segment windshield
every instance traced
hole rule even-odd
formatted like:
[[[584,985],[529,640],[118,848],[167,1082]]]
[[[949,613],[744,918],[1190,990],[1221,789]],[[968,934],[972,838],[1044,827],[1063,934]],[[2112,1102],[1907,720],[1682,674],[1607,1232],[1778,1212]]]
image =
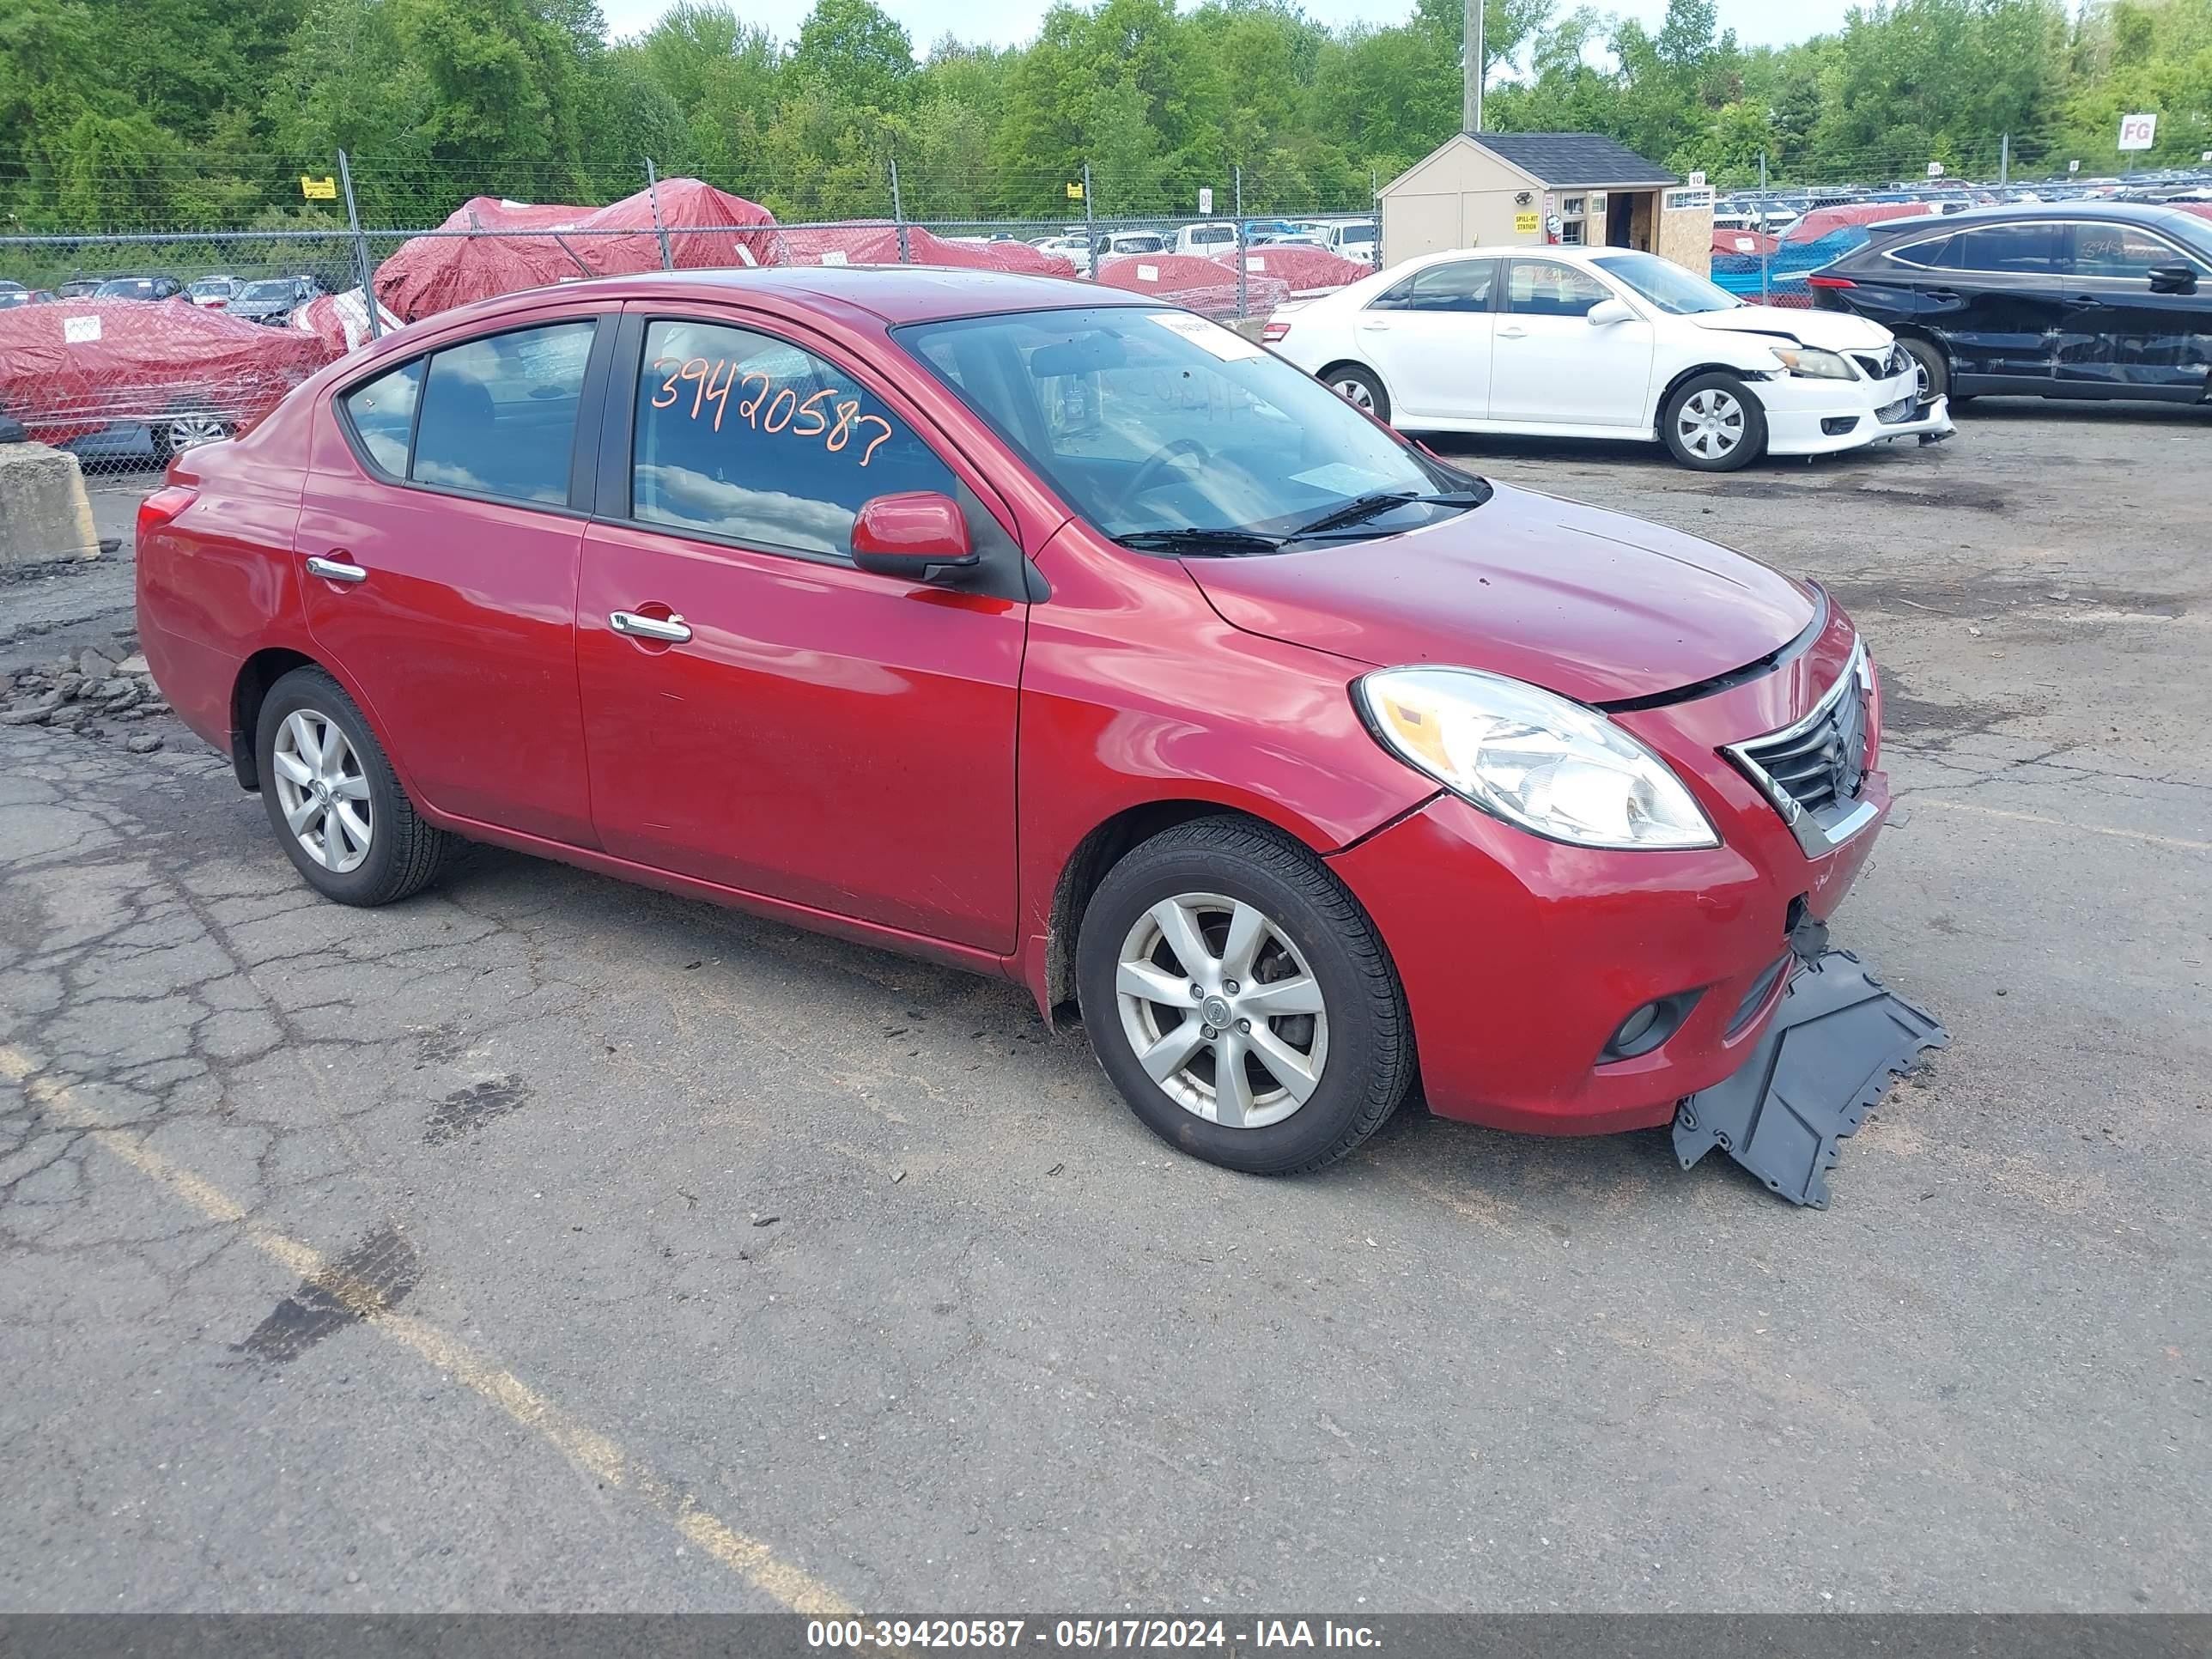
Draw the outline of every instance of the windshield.
[[[1460,495],[1453,503],[1385,503],[1370,520],[1341,531],[1346,539],[1398,533],[1486,498],[1487,485],[1440,465],[1358,412],[1319,383],[1234,331],[1189,313],[1136,307],[1099,307],[990,316],[910,325],[895,331],[901,343],[964,399],[1079,513],[1107,536],[1121,538],[1194,532],[1284,538],[1351,504],[1380,495]],[[1265,552],[1259,544],[1184,551]]]
[[[291,279],[272,279],[252,282],[246,286],[240,297],[243,301],[260,301],[289,300],[295,295],[295,284]]]
[[[117,278],[103,282],[94,293],[95,298],[150,298],[154,296],[157,285],[155,280],[145,278]]]
[[[1662,310],[1674,314],[1692,314],[1735,308],[1744,302],[1720,288],[1668,259],[1647,252],[1630,252],[1596,258],[1592,263]]]

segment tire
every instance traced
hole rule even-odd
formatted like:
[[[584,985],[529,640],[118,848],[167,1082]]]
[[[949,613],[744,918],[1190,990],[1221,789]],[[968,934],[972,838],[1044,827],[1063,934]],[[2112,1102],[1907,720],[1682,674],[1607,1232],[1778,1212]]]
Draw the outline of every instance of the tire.
[[[1918,371],[1916,395],[1917,404],[1925,404],[1935,398],[1948,395],[1950,380],[1950,372],[1947,355],[1938,347],[1925,340],[1901,336],[1897,342],[1914,361]]]
[[[228,438],[234,434],[234,426],[204,410],[178,410],[153,421],[148,428],[155,459],[165,465],[179,453],[206,443]]]
[[[1721,472],[1738,470],[1765,453],[1768,433],[1762,407],[1741,380],[1725,372],[1713,371],[1695,375],[1675,390],[1662,410],[1660,435],[1678,464],[1699,471]]]
[[[1380,379],[1371,371],[1358,364],[1342,363],[1332,366],[1319,377],[1328,387],[1357,408],[1388,425],[1390,420],[1390,401]]]
[[[1273,830],[1238,817],[1209,817],[1174,827],[1139,845],[1112,867],[1089,902],[1077,941],[1077,994],[1099,1063],[1139,1118],[1164,1141],[1205,1160],[1249,1174],[1285,1175],[1315,1170],[1347,1154],[1375,1132],[1402,1100],[1416,1073],[1411,1023],[1396,973],[1369,918],[1338,879],[1306,850]],[[1268,1054],[1235,1060],[1246,1088],[1221,1094],[1222,1060],[1257,1047],[1246,1033],[1255,1027]],[[1257,941],[1248,977],[1237,976],[1232,927]],[[1176,911],[1197,930],[1179,950],[1160,916]],[[1156,1082],[1139,1052],[1156,1044],[1165,1080]],[[1255,1000],[1272,988],[1288,1011],[1270,1014]],[[1218,1036],[1176,1039],[1189,1024]],[[1123,994],[1131,982],[1160,996]],[[1249,1120],[1242,1127],[1221,1120],[1237,1113]]]
[[[358,707],[331,677],[318,667],[302,666],[283,676],[266,694],[257,722],[255,751],[264,805],[280,843],[308,884],[327,898],[353,906],[378,906],[411,896],[436,878],[458,841],[420,818]],[[333,733],[343,741],[343,752],[332,755],[329,739]],[[296,830],[288,814],[307,808]],[[313,764],[318,750],[326,764]]]

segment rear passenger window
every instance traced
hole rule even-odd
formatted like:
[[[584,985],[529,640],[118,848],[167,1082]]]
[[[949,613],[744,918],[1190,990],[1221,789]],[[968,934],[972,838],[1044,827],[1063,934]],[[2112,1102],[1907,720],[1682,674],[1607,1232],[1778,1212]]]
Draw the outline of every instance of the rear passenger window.
[[[773,337],[736,327],[672,320],[649,324],[635,404],[631,516],[647,522],[705,532],[757,546],[848,556],[853,524],[861,504],[877,495],[921,489],[959,496],[956,477],[925,443],[852,377],[821,358]]]
[[[345,393],[342,402],[350,422],[375,465],[395,478],[406,476],[413,422],[424,365],[419,358]]]
[[[514,501],[559,505],[567,503],[574,423],[596,325],[580,321],[501,334],[444,349],[432,356],[422,398],[409,477],[419,483]]]
[[[2050,274],[2058,267],[2059,227],[2051,223],[1990,224],[1965,231],[1957,235],[1944,262],[1944,267],[1998,274]]]
[[[2079,276],[2144,279],[2154,267],[2190,264],[2178,248],[2153,235],[2125,224],[2078,222],[2073,227],[2072,273]]]
[[[1951,237],[1939,237],[1916,242],[1890,251],[1887,256],[1896,262],[1923,268],[1936,268],[1948,264],[1955,268],[1956,259],[1948,258],[1948,252],[1957,239]]]

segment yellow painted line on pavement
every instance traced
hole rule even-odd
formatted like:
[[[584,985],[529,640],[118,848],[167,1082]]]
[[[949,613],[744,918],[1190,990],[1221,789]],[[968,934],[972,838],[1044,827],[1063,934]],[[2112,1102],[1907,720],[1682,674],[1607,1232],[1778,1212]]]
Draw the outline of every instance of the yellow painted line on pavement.
[[[292,1273],[316,1284],[374,1330],[462,1383],[550,1444],[580,1469],[609,1486],[634,1493],[686,1540],[796,1613],[846,1615],[855,1611],[830,1588],[776,1556],[768,1546],[734,1529],[607,1437],[560,1407],[490,1358],[418,1318],[386,1306],[375,1288],[333,1270],[316,1249],[254,1221],[246,1207],[197,1174],[155,1150],[135,1130],[106,1125],[65,1086],[39,1078],[35,1063],[18,1049],[0,1044],[0,1076],[18,1085],[52,1121],[87,1133],[98,1146],[212,1221],[239,1225],[252,1245]]]
[[[2191,851],[2212,852],[2212,842],[2111,826],[2092,824],[2033,813],[1934,798],[1916,793],[1901,802],[1911,808],[1934,808],[2143,842]]]

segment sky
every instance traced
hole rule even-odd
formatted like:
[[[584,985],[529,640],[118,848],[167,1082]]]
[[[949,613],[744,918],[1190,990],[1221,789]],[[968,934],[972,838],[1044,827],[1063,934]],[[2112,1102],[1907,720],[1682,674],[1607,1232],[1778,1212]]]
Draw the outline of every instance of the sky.
[[[1011,46],[1031,39],[1046,7],[1040,0],[878,0],[906,28],[919,51],[949,30],[965,40]],[[1734,30],[1745,46],[1782,45],[1839,27],[1853,0],[1716,0],[1719,26]],[[1327,24],[1400,22],[1412,9],[1410,0],[1304,0],[1307,12]],[[765,26],[787,43],[793,40],[812,0],[732,0],[744,21]],[[612,35],[641,33],[667,9],[670,0],[599,0]],[[1595,0],[1600,12],[1636,17],[1655,30],[1665,15],[1666,0]],[[1571,0],[1562,0],[1561,13],[1572,9]]]

